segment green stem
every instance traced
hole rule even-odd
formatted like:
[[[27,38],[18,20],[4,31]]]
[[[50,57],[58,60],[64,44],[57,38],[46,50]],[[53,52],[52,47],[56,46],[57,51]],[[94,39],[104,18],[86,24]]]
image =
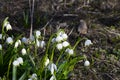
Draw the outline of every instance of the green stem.
[[[52,39],[55,34],[53,34],[50,38],[47,44],[46,52],[45,52],[47,55],[49,48],[50,44]]]
[[[53,61],[54,51],[55,51],[56,43],[53,47],[52,52],[50,59],[50,61]]]
[[[17,72],[16,74],[17,70],[17,67],[13,65],[13,73],[12,80],[16,80],[16,76]]]
[[[60,59],[61,58],[64,51],[63,49],[60,53],[60,55],[57,60],[56,63],[57,66]]]
[[[38,56],[37,55],[37,46],[35,44],[35,52],[34,57]]]
[[[80,39],[80,37],[79,37],[76,43],[73,48],[73,50],[76,48],[80,41],[85,40],[83,39],[87,39],[85,38]]]
[[[44,80],[46,80],[46,77],[47,71],[45,67],[45,76]]]

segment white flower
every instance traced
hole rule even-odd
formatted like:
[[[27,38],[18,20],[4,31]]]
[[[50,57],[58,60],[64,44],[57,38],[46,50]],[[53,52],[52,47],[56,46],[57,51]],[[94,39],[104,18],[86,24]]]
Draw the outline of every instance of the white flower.
[[[39,80],[37,78],[37,74],[35,73],[31,74],[33,75],[27,80]]]
[[[23,64],[23,59],[24,58],[21,57],[17,58],[17,61],[20,63],[18,64]]]
[[[39,38],[41,34],[41,32],[37,30],[35,33],[36,38]]]
[[[91,42],[91,40],[86,40],[85,42],[85,46],[88,46],[94,43]]]
[[[45,65],[46,67],[49,63],[50,62],[49,59],[46,59]]]
[[[2,34],[0,34],[0,39],[2,39]]]
[[[33,79],[37,78],[37,74],[35,73],[33,73],[31,78]]]
[[[84,63],[84,66],[89,66],[90,64],[90,63],[87,59]]]
[[[45,41],[40,41],[40,47],[43,48],[44,48],[45,44]]]
[[[56,38],[56,42],[60,42],[64,39],[60,36],[57,36]]]
[[[16,41],[20,44],[18,45],[21,45],[21,40]]]
[[[2,45],[0,43],[0,50],[2,50]]]
[[[56,80],[55,74],[54,76],[53,74],[49,80]]]
[[[58,50],[61,50],[63,47],[64,46],[60,43],[59,42],[56,46]]]
[[[51,74],[54,74],[54,71],[57,70],[57,66],[53,63],[49,64],[48,68],[51,72]]]
[[[23,43],[28,44],[28,39],[25,37],[23,37],[22,40]]]
[[[66,35],[65,33],[60,36],[65,40],[67,40],[68,37],[67,34]]]
[[[15,43],[14,49],[15,48],[17,48],[20,44],[21,46],[21,41],[19,40],[18,39]]]
[[[74,50],[72,49],[67,48],[65,52],[69,53],[70,55],[74,54]]]
[[[6,41],[8,44],[12,44],[13,42],[13,41],[12,37],[8,37],[6,40]]]
[[[12,30],[12,27],[9,22],[6,22],[4,26],[5,27],[6,27],[7,32],[8,30]]]
[[[7,32],[8,30],[12,30],[12,28],[10,24],[7,24],[6,28]]]
[[[28,54],[27,53],[25,48],[24,47],[21,51],[22,55]]]
[[[52,38],[51,42],[54,43],[56,42],[56,38]]]
[[[16,59],[13,63],[14,66],[19,66],[19,63]]]
[[[14,48],[17,48],[19,44],[18,42],[15,42],[15,44]]]
[[[39,47],[40,47],[40,42],[37,38],[36,42],[36,46]]]
[[[69,42],[65,41],[62,43],[63,47],[65,47],[69,46]]]
[[[30,38],[31,41],[34,41],[35,39],[33,35],[31,35]]]
[[[30,80],[34,80],[31,78],[27,79]]]

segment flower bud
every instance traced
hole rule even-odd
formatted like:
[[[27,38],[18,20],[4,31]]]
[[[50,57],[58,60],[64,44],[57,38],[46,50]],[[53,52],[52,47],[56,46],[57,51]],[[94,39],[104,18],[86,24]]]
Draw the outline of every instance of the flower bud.
[[[24,47],[21,51],[22,55],[26,55],[27,53],[25,48]]]
[[[49,59],[46,59],[45,65],[46,67],[49,63]]]
[[[8,44],[12,44],[13,42],[13,41],[12,37],[8,37],[6,40],[6,41]]]
[[[87,59],[84,63],[84,66],[89,66],[90,64],[90,63]]]

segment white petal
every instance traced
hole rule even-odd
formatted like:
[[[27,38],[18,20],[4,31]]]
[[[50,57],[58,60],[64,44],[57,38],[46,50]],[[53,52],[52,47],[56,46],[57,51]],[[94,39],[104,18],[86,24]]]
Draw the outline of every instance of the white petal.
[[[85,42],[85,46],[88,46],[92,44],[91,40],[86,40]]]
[[[21,57],[17,58],[17,61],[20,63],[18,64],[23,64],[23,59],[24,58]]]
[[[41,32],[37,30],[35,33],[36,37],[39,38],[41,34]]]
[[[65,40],[62,44],[64,48],[65,47],[69,46],[69,43],[66,41]]]
[[[60,50],[63,48],[63,45],[60,43],[56,45],[57,49]]]
[[[28,54],[27,53],[25,48],[24,47],[21,51],[22,55]]]
[[[28,39],[25,37],[23,37],[22,40],[23,43],[28,44]]]
[[[56,80],[56,78],[53,74],[49,80]]]
[[[2,45],[0,43],[0,50],[2,50]]]
[[[87,59],[84,63],[84,66],[89,66],[90,64],[90,63]]]
[[[13,63],[14,66],[19,66],[19,63],[16,59]]]
[[[40,41],[40,47],[43,48],[44,48],[45,44],[45,41]]]
[[[60,42],[64,39],[60,36],[57,36],[56,38],[56,42]]]
[[[67,40],[68,37],[67,34],[66,35],[65,33],[60,36],[65,40]]]
[[[13,41],[12,37],[8,37],[6,40],[6,41],[8,44],[12,44],[13,42]]]
[[[47,59],[45,63],[45,65],[46,67],[49,63],[49,59]]]

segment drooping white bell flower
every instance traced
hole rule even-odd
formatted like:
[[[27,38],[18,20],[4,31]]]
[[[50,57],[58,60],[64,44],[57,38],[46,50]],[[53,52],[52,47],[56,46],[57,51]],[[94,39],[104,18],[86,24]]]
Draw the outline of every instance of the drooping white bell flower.
[[[18,39],[15,43],[14,48],[17,48],[20,44],[21,46],[21,41],[19,40]]]
[[[57,66],[53,63],[52,63],[48,65],[48,68],[51,72],[51,74],[54,74],[54,71],[57,71]]]
[[[27,80],[39,80],[37,78],[37,74],[35,73],[31,74],[33,75]]]
[[[64,34],[61,35],[61,37],[65,40],[67,40],[68,36],[68,35],[64,33]]]
[[[12,30],[12,26],[10,24],[9,22],[6,27],[7,32],[8,30]]]
[[[90,63],[87,59],[84,63],[84,67],[85,65],[86,67],[90,65]]]
[[[17,61],[20,62],[18,63],[22,65],[23,63],[23,59],[24,58],[20,57],[18,59],[17,57]]]
[[[43,48],[45,47],[45,41],[40,41],[40,47]]]
[[[6,41],[8,44],[12,44],[13,42],[13,41],[12,37],[8,37],[6,40]]]
[[[49,63],[50,62],[49,59],[46,59],[45,64],[46,67]]]
[[[19,62],[16,60],[14,61],[13,62],[14,67],[15,66],[19,66]]]
[[[8,21],[6,23],[5,21],[4,27],[6,28],[7,32],[8,30],[12,30],[12,27]]]
[[[34,41],[35,39],[35,38],[32,34],[30,37],[30,41]]]
[[[52,38],[51,42],[54,43],[56,42],[56,38]]]
[[[17,48],[19,44],[20,43],[16,41],[15,44],[14,48]]]
[[[64,46],[60,43],[59,42],[56,46],[58,50],[61,50],[63,47]]]
[[[94,43],[91,42],[91,40],[86,40],[85,42],[85,46],[88,46]]]
[[[0,43],[0,50],[2,50],[2,45]]]
[[[20,46],[21,44],[21,40],[17,40],[17,41],[19,44]]]
[[[27,52],[25,48],[24,47],[21,51],[22,55],[26,55],[27,53]]]
[[[28,39],[25,37],[23,37],[22,40],[23,43],[28,44]]]
[[[0,34],[0,39],[2,39],[2,34]]]
[[[57,36],[56,38],[56,42],[60,42],[64,39],[60,36]]]
[[[66,52],[70,55],[73,55],[74,54],[74,50],[69,48],[67,48],[65,52]]]
[[[39,38],[41,34],[41,33],[38,29],[35,33],[36,38]]]
[[[40,42],[37,38],[36,42],[36,46],[39,47],[40,47]]]
[[[70,45],[69,42],[65,41],[62,43],[63,47],[68,47]]]
[[[49,80],[56,80],[55,74],[54,76],[53,74]]]
[[[32,79],[37,80],[37,74],[35,73],[33,73],[31,77]]]

